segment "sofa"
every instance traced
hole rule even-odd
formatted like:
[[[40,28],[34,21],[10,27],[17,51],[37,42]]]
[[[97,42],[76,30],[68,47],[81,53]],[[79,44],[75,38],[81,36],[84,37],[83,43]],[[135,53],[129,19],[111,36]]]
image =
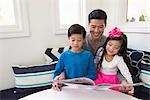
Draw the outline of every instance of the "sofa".
[[[60,47],[58,48],[46,48],[45,53],[44,51],[45,60],[45,64],[43,65],[32,65],[28,66],[22,65],[13,65],[12,68],[14,72],[15,76],[15,80],[16,86],[13,88],[0,91],[0,96],[1,100],[18,100],[18,99],[36,92],[51,88],[53,74],[54,72],[55,66],[61,53],[70,48],[68,47]],[[128,48],[127,51],[128,56],[130,60],[131,65],[133,69],[132,76],[134,83],[140,82],[144,82],[145,83],[144,86],[139,86],[135,87],[135,92],[134,97],[136,97],[140,99],[149,100],[150,98],[150,52],[146,51],[132,49]]]

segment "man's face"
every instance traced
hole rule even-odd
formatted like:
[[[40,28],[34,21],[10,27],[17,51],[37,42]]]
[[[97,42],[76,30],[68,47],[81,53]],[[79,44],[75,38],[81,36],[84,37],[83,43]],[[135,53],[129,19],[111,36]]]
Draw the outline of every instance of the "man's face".
[[[95,40],[100,39],[104,31],[105,27],[105,21],[104,20],[96,19],[91,19],[89,25],[89,31],[91,35],[91,38]]]

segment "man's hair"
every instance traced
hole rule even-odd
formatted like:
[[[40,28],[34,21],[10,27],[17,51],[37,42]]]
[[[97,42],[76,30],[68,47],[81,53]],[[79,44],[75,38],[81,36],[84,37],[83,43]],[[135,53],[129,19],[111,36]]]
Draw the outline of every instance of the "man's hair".
[[[73,24],[73,26],[72,24],[68,30],[68,37],[69,37],[73,34],[82,34],[82,35],[84,39],[86,35],[86,31],[84,27],[78,24]]]
[[[100,9],[96,9],[92,11],[91,11],[89,15],[88,16],[88,20],[89,24],[92,18],[93,19],[104,20],[105,22],[105,26],[107,23],[107,16],[106,12]]]

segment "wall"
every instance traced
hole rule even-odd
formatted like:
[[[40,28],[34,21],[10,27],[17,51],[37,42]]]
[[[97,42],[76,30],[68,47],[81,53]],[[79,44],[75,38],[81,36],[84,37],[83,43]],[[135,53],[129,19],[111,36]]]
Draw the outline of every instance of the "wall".
[[[55,17],[51,14],[51,0],[28,0],[28,5],[27,3],[28,9],[28,13],[30,26],[30,30],[31,36],[27,37],[17,38],[4,39],[0,39],[0,90],[6,89],[9,88],[14,87],[14,75],[11,66],[15,64],[21,64],[25,65],[36,64],[40,64],[44,63],[44,50],[48,47],[55,47],[62,46],[66,45],[66,35],[55,35],[52,28],[52,23],[51,17]]]
[[[66,41],[67,35],[55,35],[53,26],[52,21],[53,23],[53,17],[55,17],[52,13],[54,9],[53,9],[51,5],[53,1],[54,0],[27,0],[27,5],[29,21],[30,33],[31,35],[28,37],[16,38],[4,39],[0,39],[0,85],[0,90],[7,89],[15,86],[14,74],[13,73],[12,69],[12,65],[19,64],[23,65],[38,64],[43,64],[45,59],[44,58],[44,52],[47,47],[58,47],[67,45],[67,39]],[[99,0],[93,0],[92,4],[90,6],[91,0],[87,0],[87,8],[93,9],[93,7],[97,8],[99,4]],[[86,15],[88,15],[88,12],[86,12]]]
[[[5,39],[0,39],[0,86],[0,90],[6,89],[9,88],[14,87],[15,84],[13,71],[11,66],[15,64],[21,64],[25,65],[36,64],[40,64],[44,63],[44,50],[48,47],[56,47],[63,46],[67,45],[66,35],[55,35],[53,29],[52,21],[51,17],[56,17],[52,15],[51,10],[54,8],[51,8],[51,2],[54,0],[28,0],[27,6],[28,4],[29,23],[31,36],[30,37]],[[116,7],[118,3],[118,0],[86,0],[86,17],[90,11],[96,8],[100,8],[105,10],[107,12],[108,16],[108,22],[105,34],[107,33],[109,29],[117,25],[118,17],[116,17]],[[149,50],[150,46],[150,40],[147,40],[150,38],[150,34],[145,34],[127,33],[128,38],[129,42],[129,47],[134,48],[146,50]]]

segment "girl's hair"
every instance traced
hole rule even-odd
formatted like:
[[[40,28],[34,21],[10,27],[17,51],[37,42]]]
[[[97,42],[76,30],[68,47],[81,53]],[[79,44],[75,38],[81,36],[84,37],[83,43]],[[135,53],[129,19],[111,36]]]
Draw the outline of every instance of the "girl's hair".
[[[73,26],[72,24],[68,30],[68,37],[69,37],[73,34],[82,34],[83,38],[87,37],[86,36],[86,31],[84,27],[78,24],[73,24]]]
[[[114,38],[107,37],[105,44],[103,46],[103,52],[99,62],[97,66],[99,66],[100,67],[102,63],[104,56],[106,53],[106,47],[107,43],[111,40],[115,40],[120,41],[122,42],[121,47],[118,53],[119,56],[122,56],[125,62],[129,69],[130,73],[132,73],[132,68],[131,67],[129,58],[127,56],[127,36],[126,35],[122,33],[122,35],[118,37],[114,37]]]

